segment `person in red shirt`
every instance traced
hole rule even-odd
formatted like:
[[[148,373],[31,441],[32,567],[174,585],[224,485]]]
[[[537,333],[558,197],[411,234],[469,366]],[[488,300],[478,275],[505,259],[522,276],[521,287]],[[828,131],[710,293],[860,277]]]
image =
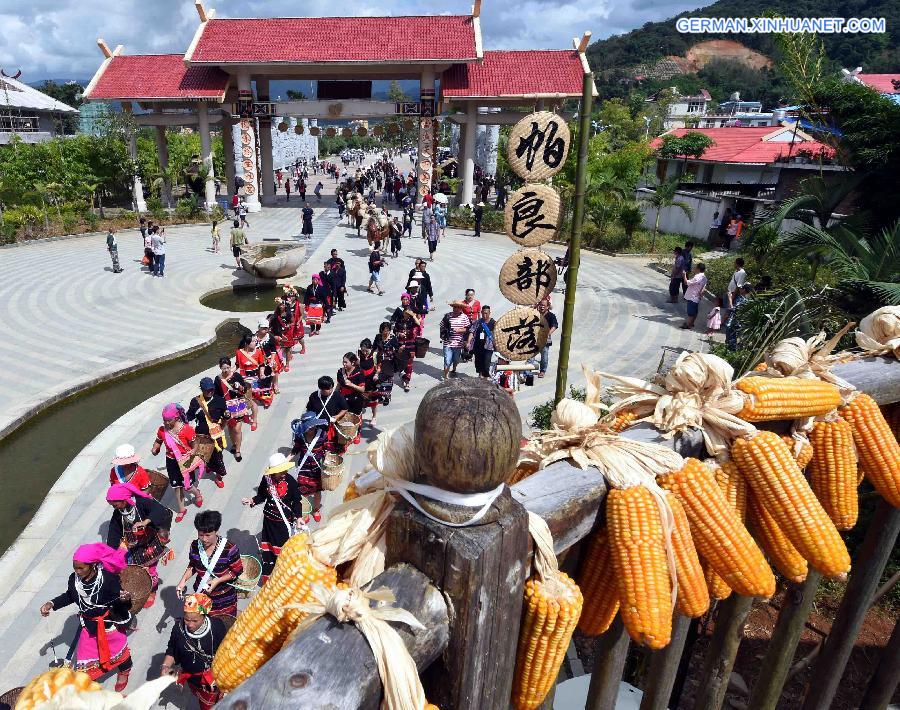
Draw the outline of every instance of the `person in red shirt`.
[[[109,473],[110,485],[120,483],[130,483],[140,490],[146,491],[150,484],[149,473],[137,463],[140,459],[134,448],[131,444],[124,444],[117,447],[115,451],[115,456],[112,460],[112,467]]]
[[[465,294],[463,312],[468,316],[471,323],[475,323],[481,315],[481,305],[479,300],[475,298],[475,290],[470,288],[465,290]]]
[[[186,421],[186,415],[183,408],[173,402],[165,406],[162,411],[163,425],[158,428],[155,441],[150,453],[156,457],[164,445],[166,454],[166,470],[178,504],[178,513],[175,519],[176,523],[183,520],[187,512],[184,506],[184,488],[194,495],[194,502],[198,508],[202,507],[203,499],[198,487],[198,482],[205,469],[202,459],[196,455],[196,435],[194,430]],[[183,471],[179,462],[189,463],[191,467]]]

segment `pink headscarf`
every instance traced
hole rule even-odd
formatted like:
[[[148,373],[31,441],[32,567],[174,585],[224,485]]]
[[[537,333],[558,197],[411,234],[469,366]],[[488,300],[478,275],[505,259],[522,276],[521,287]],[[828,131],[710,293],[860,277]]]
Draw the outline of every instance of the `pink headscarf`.
[[[170,403],[165,405],[162,411],[162,418],[174,418],[179,416],[178,406],[174,403]]]
[[[132,505],[135,504],[135,495],[145,498],[150,498],[150,496],[130,482],[125,483],[119,483],[111,485],[107,492],[106,497],[107,502],[125,501]]]
[[[114,549],[103,543],[96,543],[84,544],[78,547],[73,555],[73,561],[89,564],[101,563],[105,570],[112,573],[117,573],[124,569],[127,565],[126,558],[126,550],[122,549]]]
[[[312,280],[321,284],[321,278],[318,273],[314,273],[312,276]]]

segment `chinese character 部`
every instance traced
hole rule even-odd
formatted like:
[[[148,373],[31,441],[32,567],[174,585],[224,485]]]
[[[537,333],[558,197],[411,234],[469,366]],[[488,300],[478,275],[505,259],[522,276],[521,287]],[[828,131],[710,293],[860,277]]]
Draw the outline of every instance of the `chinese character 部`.
[[[516,277],[506,282],[508,286],[515,284],[516,288],[523,292],[534,290],[535,300],[539,300],[543,290],[548,288],[551,284],[551,270],[556,267],[548,260],[539,259],[535,261],[526,255],[517,266],[517,273]]]

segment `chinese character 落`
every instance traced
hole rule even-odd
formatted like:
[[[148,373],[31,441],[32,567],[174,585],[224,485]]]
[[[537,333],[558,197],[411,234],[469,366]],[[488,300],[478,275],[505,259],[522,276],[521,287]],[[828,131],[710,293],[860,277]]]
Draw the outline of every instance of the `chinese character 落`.
[[[540,317],[536,315],[530,318],[520,316],[518,324],[500,330],[511,335],[507,343],[507,350],[512,353],[522,354],[527,356],[536,354],[539,350],[537,343],[537,331],[540,327]]]

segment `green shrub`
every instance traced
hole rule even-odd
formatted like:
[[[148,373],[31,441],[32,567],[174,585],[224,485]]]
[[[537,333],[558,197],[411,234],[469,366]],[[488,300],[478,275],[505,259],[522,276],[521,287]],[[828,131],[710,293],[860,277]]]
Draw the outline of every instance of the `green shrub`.
[[[69,213],[63,213],[62,224],[63,233],[70,234],[77,232],[82,220],[76,215]]]
[[[187,219],[192,217],[199,213],[200,210],[197,198],[194,196],[189,196],[181,199],[176,203],[175,214],[179,219]]]
[[[630,241],[628,236],[623,232],[607,233],[602,233],[598,230],[594,229],[589,234],[585,234],[586,242],[590,247],[614,253],[628,252]]]
[[[210,220],[221,221],[225,220],[225,213],[221,206],[217,204],[209,212],[209,216]]]
[[[100,221],[100,219],[98,215],[92,212],[87,212],[84,217],[86,223],[88,227],[88,231],[97,231]]]
[[[165,209],[161,199],[157,196],[153,196],[146,200],[147,211],[148,211],[154,214]]]
[[[11,244],[17,242],[18,226],[14,223],[4,219],[3,223],[0,227],[0,244]]]
[[[448,212],[448,225],[452,227],[463,229],[474,229],[474,218],[472,210],[467,207],[451,207]],[[486,206],[483,212],[481,229],[486,232],[504,232],[504,215],[502,211],[498,211]]]

